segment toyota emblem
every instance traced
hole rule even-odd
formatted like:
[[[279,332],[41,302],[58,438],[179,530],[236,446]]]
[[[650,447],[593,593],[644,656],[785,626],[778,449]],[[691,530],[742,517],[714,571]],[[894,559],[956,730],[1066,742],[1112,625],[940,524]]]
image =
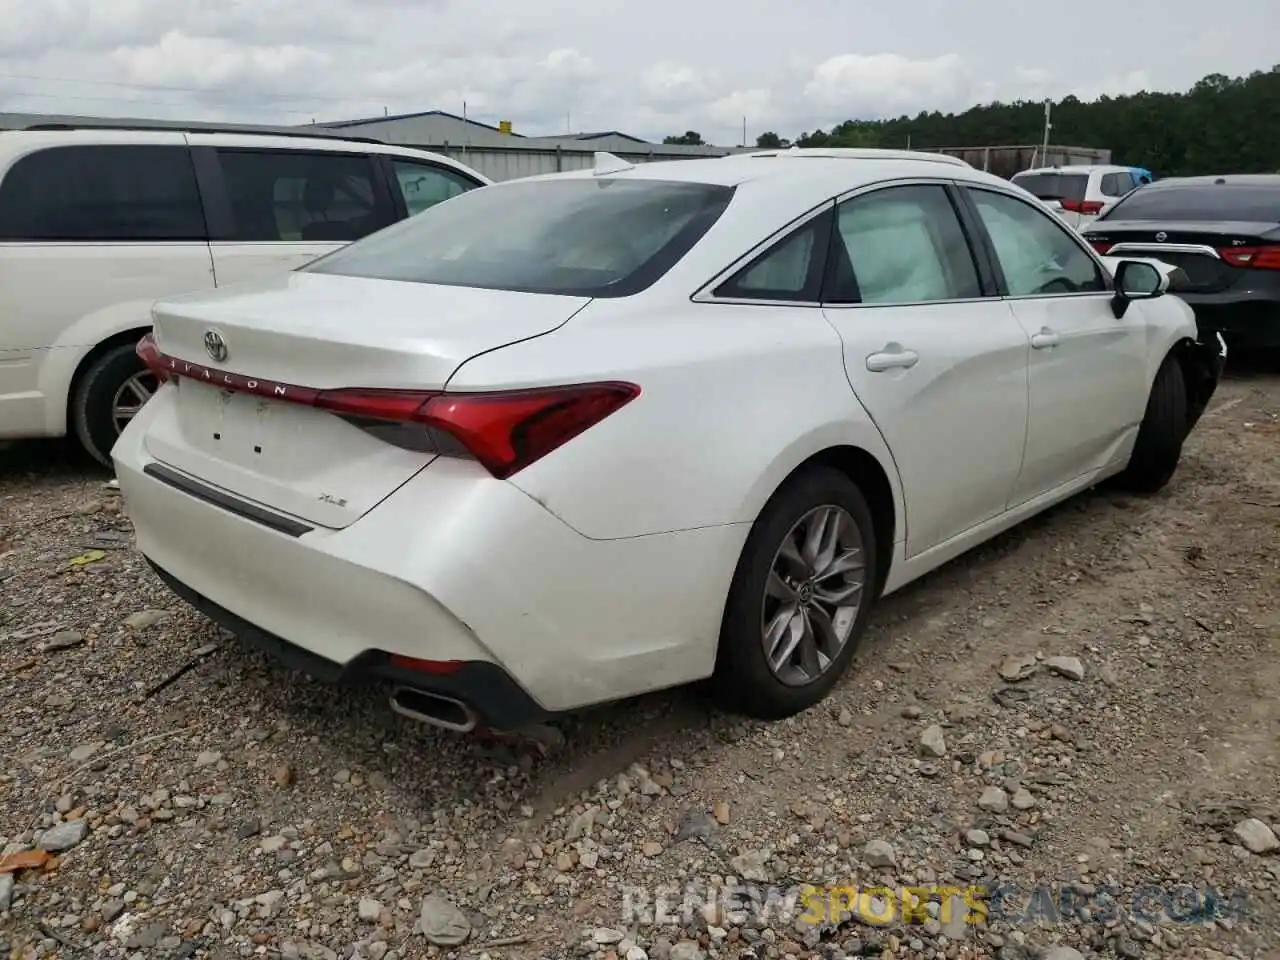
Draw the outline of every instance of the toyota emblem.
[[[222,335],[215,330],[210,330],[205,333],[203,340],[206,351],[214,361],[220,363],[226,361],[228,354],[227,345]]]
[[[1155,234],[1155,240],[1158,242],[1164,242],[1167,238],[1167,233],[1162,231]]]

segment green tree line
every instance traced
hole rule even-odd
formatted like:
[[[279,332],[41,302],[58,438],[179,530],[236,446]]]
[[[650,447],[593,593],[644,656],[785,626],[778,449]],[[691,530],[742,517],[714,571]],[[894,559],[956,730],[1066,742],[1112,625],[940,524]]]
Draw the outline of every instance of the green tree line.
[[[1110,149],[1115,163],[1144,167],[1161,177],[1224,173],[1280,173],[1280,67],[1256,71],[1246,77],[1206,76],[1185,93],[1146,92],[1085,102],[1071,96],[1052,104],[1052,144]],[[960,113],[922,112],[914,117],[870,121],[848,120],[832,128],[803,133],[793,141],[800,147],[833,147],[928,148],[1037,144],[1043,140],[1044,104],[1037,101],[979,105]],[[760,135],[756,144],[765,149],[791,145],[774,131]]]

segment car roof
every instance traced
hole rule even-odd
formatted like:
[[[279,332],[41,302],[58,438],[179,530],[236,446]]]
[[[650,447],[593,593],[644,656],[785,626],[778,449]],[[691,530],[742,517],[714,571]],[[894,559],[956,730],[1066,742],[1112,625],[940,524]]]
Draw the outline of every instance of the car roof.
[[[1019,176],[1037,174],[1072,174],[1083,175],[1097,172],[1106,173],[1128,172],[1138,168],[1120,165],[1061,165],[1033,168],[1021,171],[1012,176]]]
[[[466,165],[447,156],[412,147],[402,147],[371,140],[351,139],[326,135],[309,136],[280,133],[241,131],[207,132],[201,129],[147,129],[105,126],[80,128],[0,130],[0,164],[47,147],[77,145],[181,145],[282,150],[316,150],[402,156],[420,159],[461,171],[488,183],[488,179]]]
[[[1268,187],[1280,189],[1280,174],[1228,174],[1226,175],[1209,175],[1173,178],[1167,178],[1154,182],[1143,189],[1159,188],[1164,189],[1177,188],[1227,186]]]
[[[500,190],[509,184],[555,180],[612,178],[630,180],[672,181],[736,187],[759,196],[766,193],[786,197],[804,210],[826,199],[877,182],[914,178],[966,180],[1011,189],[1009,182],[950,157],[938,154],[867,150],[830,151],[816,150],[753,151],[723,157],[631,163],[599,153],[613,163],[597,163],[597,167],[536,176],[494,185]]]

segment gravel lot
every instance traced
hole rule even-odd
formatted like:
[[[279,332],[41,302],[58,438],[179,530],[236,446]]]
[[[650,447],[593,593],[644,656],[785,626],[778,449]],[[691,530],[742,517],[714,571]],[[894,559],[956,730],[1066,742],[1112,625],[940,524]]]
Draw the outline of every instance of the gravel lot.
[[[377,693],[330,690],[248,653],[168,595],[132,548],[130,526],[102,475],[50,445],[16,445],[0,452],[0,839],[11,872],[0,872],[0,944],[13,957],[537,958],[593,955],[608,960],[875,956],[901,958],[1280,957],[1280,677],[1280,377],[1274,367],[1248,370],[1224,383],[1168,491],[1146,501],[1095,491],[1013,531],[885,602],[852,675],[827,705],[775,726],[716,716],[683,691],[575,717],[549,752],[436,732],[391,715]],[[805,883],[1001,889],[980,926],[945,891],[912,919],[875,923],[879,900],[821,926],[799,922],[779,904],[757,911],[749,899]],[[1189,918],[1176,904],[1211,887],[1222,898],[1216,917]],[[662,886],[679,894],[652,911]]]

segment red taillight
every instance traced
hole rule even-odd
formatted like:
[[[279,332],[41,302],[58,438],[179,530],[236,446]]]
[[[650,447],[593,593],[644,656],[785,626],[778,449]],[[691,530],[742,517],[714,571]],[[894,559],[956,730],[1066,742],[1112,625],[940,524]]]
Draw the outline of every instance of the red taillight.
[[[1089,242],[1096,252],[1105,256],[1114,244],[1108,241],[1096,240],[1090,240]]]
[[[639,395],[641,389],[633,383],[607,382],[496,392],[456,393],[386,389],[350,388],[323,390],[267,380],[215,369],[166,356],[160,352],[150,334],[140,341],[136,352],[159,377],[180,376],[225,390],[242,392],[321,409],[351,419],[420,426],[447,434],[498,479],[506,478],[543,457],[612,414]]]
[[[496,478],[507,478],[603,420],[639,394],[639,387],[629,383],[601,383],[489,393],[448,393],[345,389],[319,392],[311,404],[340,415],[419,424],[450,434]]]
[[[417,672],[443,676],[455,674],[463,668],[466,662],[457,660],[439,661],[428,660],[393,654],[389,656],[389,661],[392,666]]]
[[[146,334],[139,341],[135,349],[137,355],[151,372],[163,383],[168,380],[168,372],[164,368],[163,359],[152,334]]]
[[[1223,261],[1233,266],[1244,268],[1280,270],[1280,245],[1220,248],[1218,252]]]
[[[1103,206],[1102,202],[1094,201],[1079,200],[1068,198],[1063,198],[1059,202],[1063,210],[1066,211],[1089,215],[1097,214],[1101,212]]]

